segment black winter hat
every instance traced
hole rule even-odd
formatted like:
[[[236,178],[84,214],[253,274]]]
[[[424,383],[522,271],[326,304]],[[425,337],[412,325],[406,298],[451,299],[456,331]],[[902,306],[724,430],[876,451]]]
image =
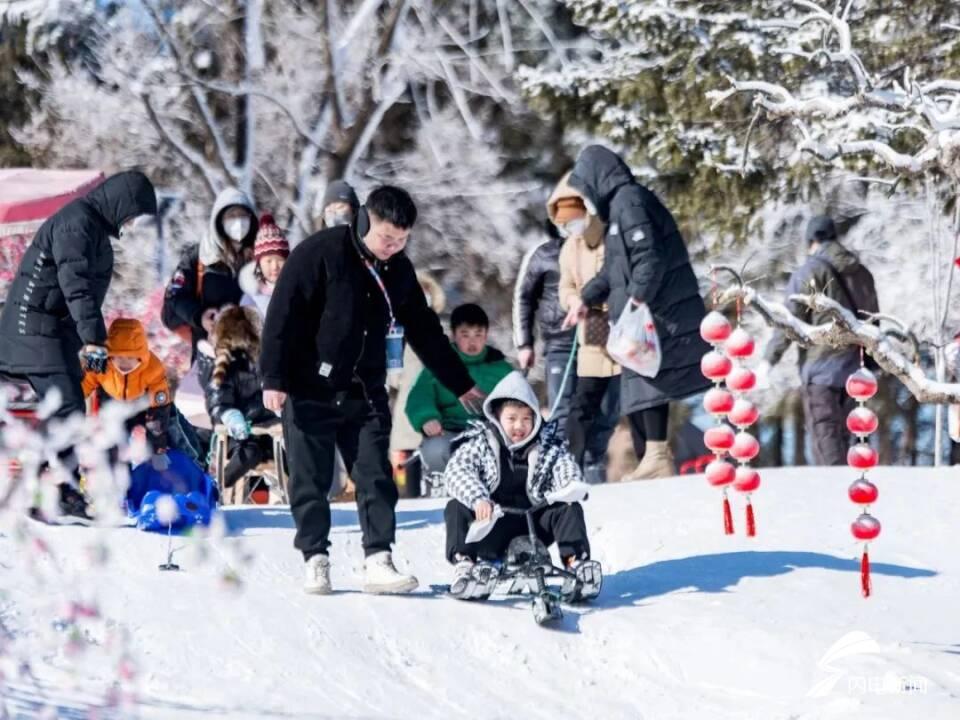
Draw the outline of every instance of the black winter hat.
[[[816,242],[825,242],[837,240],[837,231],[833,220],[829,216],[823,215],[812,217],[807,226],[805,238],[808,244],[812,244]]]
[[[340,202],[345,202],[349,204],[355,213],[358,210],[360,205],[358,197],[352,186],[342,180],[337,180],[328,184],[324,194],[320,208],[321,212],[328,206],[333,203]]]

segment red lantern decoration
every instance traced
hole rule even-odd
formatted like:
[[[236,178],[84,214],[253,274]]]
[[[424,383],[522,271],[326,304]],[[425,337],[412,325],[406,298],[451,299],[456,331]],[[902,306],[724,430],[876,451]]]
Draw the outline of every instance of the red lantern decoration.
[[[743,367],[739,367],[730,371],[727,377],[727,385],[732,391],[740,393],[752,390],[756,385],[756,376],[750,369]]]
[[[861,443],[851,447],[847,457],[848,465],[853,468],[859,470],[868,470],[874,468],[878,463],[878,452],[865,443]]]
[[[852,483],[848,490],[848,495],[852,502],[862,505],[872,505],[878,498],[879,492],[877,486],[865,478],[861,478]]]
[[[706,465],[705,472],[707,480],[712,486],[725,486],[735,481],[737,469],[730,463],[719,458]]]
[[[742,465],[736,469],[734,484],[735,489],[741,492],[747,493],[751,493],[758,489],[760,485],[760,477],[759,472],[755,469],[746,465]]]
[[[701,337],[707,342],[713,345],[718,345],[722,343],[730,337],[732,329],[730,323],[724,315],[716,311],[712,311],[706,315],[701,323],[700,328]]]
[[[752,426],[759,420],[759,411],[753,403],[743,398],[740,398],[735,401],[732,408],[728,412],[728,420],[735,426],[742,429]]]
[[[729,450],[733,447],[735,440],[735,435],[732,429],[725,425],[718,425],[708,429],[705,433],[704,440],[706,447],[715,453],[720,454]]]
[[[849,396],[861,402],[868,400],[875,396],[878,390],[878,382],[874,374],[862,366],[861,368],[849,377],[846,383],[846,390]]]
[[[729,392],[719,387],[714,387],[705,394],[703,405],[707,412],[716,417],[722,417],[726,415],[735,407],[735,403],[733,395]]]
[[[852,533],[856,539],[864,541],[870,541],[875,539],[879,536],[881,529],[881,524],[877,519],[868,513],[864,512],[857,518],[851,526]]]
[[[729,356],[733,358],[747,358],[751,356],[755,349],[755,342],[751,335],[741,327],[737,327],[731,334],[725,344],[725,348]]]
[[[861,367],[847,379],[846,390],[849,395],[858,401],[859,405],[847,417],[847,429],[860,438],[860,442],[848,451],[848,464],[853,468],[865,472],[878,464],[878,453],[866,443],[866,438],[878,429],[879,421],[875,413],[863,405],[865,401],[875,396],[878,390],[877,378],[861,364]],[[878,488],[864,476],[852,483],[848,490],[848,497],[855,503],[866,507],[851,526],[851,531],[855,539],[865,542],[861,560],[861,590],[864,597],[869,597],[872,592],[870,574],[869,543],[880,535],[881,526],[879,521],[865,509],[878,500],[879,493]]]
[[[873,411],[868,408],[861,406],[852,410],[848,416],[846,425],[849,431],[853,434],[862,438],[872,434],[878,429],[879,421],[877,416]]]
[[[760,448],[759,443],[755,437],[749,433],[745,432],[740,432],[735,437],[733,445],[729,451],[731,456],[742,462],[748,462],[754,459],[759,453]]]
[[[729,358],[716,351],[711,351],[704,355],[701,361],[701,371],[703,375],[714,382],[718,382],[724,380],[730,373],[732,369],[732,363]]]

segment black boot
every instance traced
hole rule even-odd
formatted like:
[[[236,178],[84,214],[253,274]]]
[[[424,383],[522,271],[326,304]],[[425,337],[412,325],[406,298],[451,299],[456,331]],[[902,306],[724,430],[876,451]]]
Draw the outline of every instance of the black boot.
[[[93,519],[88,512],[88,504],[83,494],[69,484],[62,482],[59,486],[59,508],[62,516],[57,520],[61,524],[81,524],[88,525],[92,523]]]

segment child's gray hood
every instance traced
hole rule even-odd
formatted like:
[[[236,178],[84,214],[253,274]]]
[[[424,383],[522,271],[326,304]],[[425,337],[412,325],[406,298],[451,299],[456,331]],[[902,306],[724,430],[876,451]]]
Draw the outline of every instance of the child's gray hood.
[[[540,411],[539,400],[525,377],[519,371],[513,371],[506,376],[498,383],[485,400],[483,407],[484,414],[491,423],[495,426],[510,451],[519,449],[529,444],[538,437],[543,421]],[[534,415],[534,429],[530,436],[525,440],[519,443],[511,444],[493,410],[493,404],[500,400],[517,400],[530,407]]]

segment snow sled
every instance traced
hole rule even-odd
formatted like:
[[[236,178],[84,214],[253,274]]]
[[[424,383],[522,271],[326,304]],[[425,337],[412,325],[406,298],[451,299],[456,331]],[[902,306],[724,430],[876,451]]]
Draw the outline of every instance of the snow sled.
[[[208,475],[185,454],[175,449],[169,449],[166,454],[170,465],[166,470],[157,470],[149,460],[137,466],[131,471],[131,483],[126,497],[127,515],[135,520],[138,529],[150,532],[184,532],[198,525],[205,526],[209,524],[219,498],[218,490],[212,478]],[[171,505],[162,498],[171,498],[176,506]]]
[[[530,596],[534,618],[538,625],[549,625],[562,619],[561,605],[587,602],[599,596],[603,578],[601,565],[595,561],[586,561],[577,566],[576,571],[554,565],[548,549],[536,534],[532,515],[543,507],[560,502],[578,502],[586,498],[589,487],[586,483],[575,482],[554,493],[548,494],[545,501],[527,509],[496,506],[490,521],[473,521],[466,537],[468,543],[476,542],[488,535],[498,519],[506,515],[525,515],[528,535],[514,538],[509,544],[504,559],[498,563],[482,561],[476,563],[470,575],[451,586],[448,593],[453,597],[463,600],[483,600],[494,594]]]

